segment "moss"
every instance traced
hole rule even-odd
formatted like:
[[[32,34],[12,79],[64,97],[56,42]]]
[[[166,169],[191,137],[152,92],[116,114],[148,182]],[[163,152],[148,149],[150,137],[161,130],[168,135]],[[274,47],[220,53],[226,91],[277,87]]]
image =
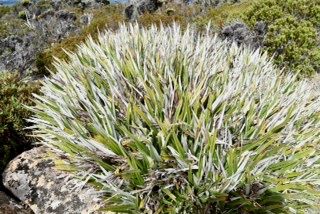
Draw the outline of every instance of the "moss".
[[[93,17],[94,17],[90,25],[83,30],[83,35],[87,36],[89,34],[93,36],[93,38],[97,38],[98,34],[98,32],[99,28],[100,30],[106,27],[114,30],[118,28],[120,23],[125,21],[125,18],[123,13],[124,9],[124,5],[107,5],[109,6],[105,6],[101,9],[96,11],[94,9],[93,13]]]
[[[31,84],[20,77],[18,73],[12,73],[2,72],[0,75],[0,144],[0,172],[2,171],[7,163],[18,154],[27,149],[31,147],[31,138],[26,135],[30,134],[24,129],[27,124],[26,119],[31,116],[31,112],[24,107],[24,105],[32,105],[33,101],[31,100],[32,94],[38,92],[40,86],[40,82],[33,82]]]

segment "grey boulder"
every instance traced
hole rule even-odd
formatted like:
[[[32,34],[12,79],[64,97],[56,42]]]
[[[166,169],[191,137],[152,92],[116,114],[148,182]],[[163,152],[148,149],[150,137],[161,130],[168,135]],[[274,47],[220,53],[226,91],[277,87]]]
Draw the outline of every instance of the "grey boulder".
[[[38,147],[23,153],[10,162],[3,174],[3,182],[5,187],[9,190],[19,199],[30,207],[32,211],[36,214],[44,213],[49,214],[79,214],[102,213],[99,209],[104,206],[101,195],[92,187],[77,178],[72,174],[57,169],[53,156],[48,155],[48,149],[44,147]]]

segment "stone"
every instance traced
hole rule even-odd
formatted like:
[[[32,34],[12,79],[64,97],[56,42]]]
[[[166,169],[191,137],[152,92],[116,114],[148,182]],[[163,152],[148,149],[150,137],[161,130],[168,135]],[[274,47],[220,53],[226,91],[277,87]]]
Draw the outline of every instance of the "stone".
[[[267,26],[266,24],[262,22],[258,22],[253,30],[249,29],[244,23],[240,22],[236,22],[234,23],[230,23],[232,24],[226,26],[221,30],[220,35],[223,39],[228,39],[238,44],[238,45],[242,45],[243,44],[249,46],[253,49],[257,49],[263,46],[263,42],[265,35],[267,32]]]
[[[64,10],[61,10],[59,11],[54,15],[59,19],[66,20],[68,20],[76,21],[77,18],[75,13]]]
[[[32,210],[21,203],[19,203],[13,199],[8,196],[4,192],[0,191],[0,214],[33,214]]]
[[[166,2],[163,0],[144,0],[146,1],[141,1],[136,4],[132,4],[128,6],[125,10],[125,14],[127,19],[131,20],[135,20],[137,19],[139,15],[141,15],[145,13],[153,13],[163,6],[163,4]]]
[[[88,26],[91,22],[92,18],[93,20],[93,15],[91,14],[85,14],[86,15],[82,15],[80,18],[80,23],[84,26]]]
[[[34,32],[30,32],[22,36],[11,35],[5,38],[0,40],[0,70],[16,71],[20,71],[21,73],[27,69],[33,61],[35,55],[43,45],[41,42],[38,43],[34,41],[40,40]]]
[[[108,0],[96,0],[97,3],[100,3],[105,5],[109,5],[110,3],[110,1]]]
[[[80,180],[74,175],[65,171],[58,170],[53,156],[48,153],[49,149],[45,147],[37,147],[23,153],[10,162],[3,174],[3,185],[16,196],[20,200],[29,206],[35,214],[45,213],[48,214],[59,214],[61,213],[76,214],[102,213],[99,210],[103,205],[102,195],[97,192],[93,187]],[[65,163],[68,164],[67,158],[64,158]]]
[[[0,71],[17,71],[22,74],[37,73],[38,68],[36,61],[43,51],[50,47],[51,44],[59,43],[64,39],[71,36],[79,34],[85,26],[89,25],[90,19],[85,20],[82,22],[79,17],[81,13],[71,12],[73,11],[77,11],[82,8],[99,8],[104,5],[109,4],[109,0],[52,0],[50,1],[36,1],[26,8],[23,9],[27,15],[26,20],[21,23],[21,20],[16,21],[17,14],[13,12],[1,17],[0,15],[0,23],[8,23],[8,29],[5,27],[6,33],[0,37]],[[87,13],[82,14],[86,15]]]

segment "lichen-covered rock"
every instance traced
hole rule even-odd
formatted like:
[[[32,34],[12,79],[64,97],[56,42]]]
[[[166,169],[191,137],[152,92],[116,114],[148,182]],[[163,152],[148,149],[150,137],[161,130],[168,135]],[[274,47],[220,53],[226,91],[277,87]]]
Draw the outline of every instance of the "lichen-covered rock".
[[[100,196],[93,187],[92,187],[78,179],[73,175],[57,169],[54,159],[48,155],[48,149],[44,147],[38,147],[23,153],[10,162],[7,168],[3,174],[3,182],[6,188],[10,190],[14,195],[29,206],[35,214],[41,213],[52,214],[68,213],[69,214],[77,214],[100,213],[99,208],[103,207],[103,203]]]
[[[137,19],[139,15],[146,13],[152,13],[156,11],[160,8],[162,7],[165,2],[165,0],[145,0],[141,1],[137,2],[139,3],[129,5],[125,10],[126,19],[133,20]]]
[[[32,210],[21,203],[19,203],[5,194],[5,193],[0,191],[0,214],[33,214]]]
[[[0,40],[0,71],[3,70],[14,71],[18,70],[22,73],[29,67],[34,59],[35,54],[43,47],[43,42],[34,42],[40,40],[34,32],[31,32],[23,36],[12,35]]]
[[[2,16],[0,15],[0,71],[4,70],[11,71],[18,71],[21,73],[37,73],[38,69],[36,63],[37,57],[44,49],[49,48],[52,43],[57,43],[70,36],[79,34],[84,27],[89,24],[90,19],[85,22],[81,22],[80,17],[91,13],[90,9],[97,9],[105,5],[109,4],[109,0],[53,0],[51,1],[31,1],[29,5],[24,6],[19,4],[15,6],[13,10]],[[19,13],[24,19],[19,18]],[[85,13],[84,9],[88,9]]]
[[[229,25],[225,26],[222,30],[220,34],[221,37],[225,39],[230,39],[230,40],[235,42],[240,45],[244,45],[249,46],[254,49],[256,49],[262,47],[263,43],[263,41],[267,32],[267,26],[266,24],[262,22],[258,22],[253,30],[250,30],[247,26],[247,25],[241,22],[236,22]]]

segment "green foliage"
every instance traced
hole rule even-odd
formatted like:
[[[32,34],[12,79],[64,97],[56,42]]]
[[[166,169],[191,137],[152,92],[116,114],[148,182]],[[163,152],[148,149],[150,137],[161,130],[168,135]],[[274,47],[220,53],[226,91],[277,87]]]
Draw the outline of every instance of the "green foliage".
[[[12,8],[10,7],[4,6],[0,6],[0,18],[1,18],[5,15],[12,12]]]
[[[297,72],[304,74],[310,74],[320,71],[320,45],[319,41],[320,13],[320,0],[262,0],[256,2],[252,8],[246,13],[244,17],[247,23],[249,23],[252,27],[257,21],[262,21],[268,24],[269,29],[265,43],[265,47],[271,54],[275,54],[275,62]]]
[[[17,16],[15,17],[10,17],[10,19],[8,20],[0,20],[0,39],[5,38],[11,35],[23,36],[25,34],[31,30],[29,29],[25,23],[25,20],[21,19]],[[2,50],[0,50],[0,54]]]
[[[31,146],[30,141],[29,143],[30,138],[25,135],[29,132],[23,130],[27,124],[25,120],[31,116],[31,112],[22,105],[32,105],[31,95],[39,90],[40,86],[37,82],[28,83],[21,79],[18,73],[12,73],[2,72],[0,75],[0,155],[0,173],[2,171],[8,162],[18,154]]]
[[[241,18],[243,13],[244,13],[249,10],[252,4],[252,1],[243,1],[243,2],[235,4],[225,4],[218,7],[211,8],[206,11],[205,15],[199,16],[196,21],[195,24],[202,29],[210,22],[212,23],[214,27],[222,28],[226,25],[235,20],[237,20]]]
[[[94,184],[105,192],[106,200],[106,210],[117,212],[138,213],[279,213],[305,212],[308,207],[313,208],[319,205],[320,147],[319,143],[320,131],[320,92],[307,80],[297,81],[296,76],[275,69],[267,56],[221,40],[206,33],[200,36],[188,27],[183,32],[178,26],[142,28],[138,25],[120,26],[118,31],[107,31],[100,35],[95,43],[92,38],[81,45],[78,52],[70,55],[70,62],[59,61],[55,64],[57,72],[50,78],[45,80],[42,90],[44,96],[37,96],[35,107],[29,108],[36,114],[33,118],[35,133],[44,144],[66,153],[82,175],[88,175]]]
[[[18,13],[18,17],[21,19],[26,20],[27,18],[27,12],[25,11],[21,11]]]
[[[26,7],[32,4],[31,0],[22,0],[21,3],[22,5]]]

